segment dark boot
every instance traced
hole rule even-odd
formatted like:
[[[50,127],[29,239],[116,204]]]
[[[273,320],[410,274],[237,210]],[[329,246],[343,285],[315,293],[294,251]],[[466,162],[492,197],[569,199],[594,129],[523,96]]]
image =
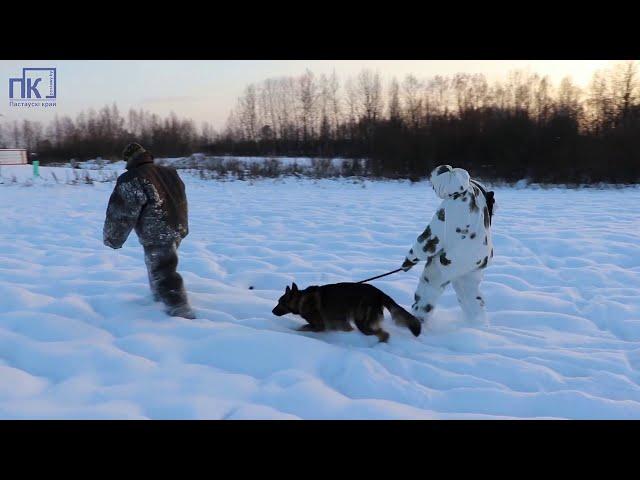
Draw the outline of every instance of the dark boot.
[[[168,245],[156,245],[144,247],[145,255],[145,262],[147,266],[152,293],[160,298],[166,306],[166,310],[169,315],[193,319],[195,316],[189,305],[182,278],[176,271],[178,263],[177,249],[175,244]]]
[[[161,301],[161,296],[157,293],[156,288],[153,281],[152,282],[151,272],[149,268],[149,265],[147,264],[148,276],[149,284],[153,300],[157,302]],[[145,254],[145,263],[147,263],[146,261],[147,256]]]

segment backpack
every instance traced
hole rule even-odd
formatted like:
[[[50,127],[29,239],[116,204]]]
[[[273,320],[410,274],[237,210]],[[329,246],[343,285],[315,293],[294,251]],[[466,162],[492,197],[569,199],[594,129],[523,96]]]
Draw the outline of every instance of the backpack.
[[[474,185],[478,187],[483,194],[485,198],[489,215],[489,223],[491,224],[493,213],[493,207],[495,203],[494,195],[494,191],[486,191],[482,185],[476,181],[471,179],[470,182]]]

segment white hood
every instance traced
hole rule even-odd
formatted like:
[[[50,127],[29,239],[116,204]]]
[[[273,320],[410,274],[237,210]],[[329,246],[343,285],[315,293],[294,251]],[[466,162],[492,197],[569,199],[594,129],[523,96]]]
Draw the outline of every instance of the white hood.
[[[442,165],[437,167],[432,171],[430,179],[437,196],[444,199],[455,193],[459,193],[468,189],[469,187],[470,176],[466,170],[459,168],[453,168],[448,165]]]

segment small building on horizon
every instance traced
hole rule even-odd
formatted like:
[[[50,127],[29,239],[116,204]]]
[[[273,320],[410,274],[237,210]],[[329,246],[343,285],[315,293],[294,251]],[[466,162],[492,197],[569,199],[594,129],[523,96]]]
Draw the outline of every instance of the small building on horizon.
[[[0,165],[19,165],[28,163],[28,154],[26,149],[0,149]]]

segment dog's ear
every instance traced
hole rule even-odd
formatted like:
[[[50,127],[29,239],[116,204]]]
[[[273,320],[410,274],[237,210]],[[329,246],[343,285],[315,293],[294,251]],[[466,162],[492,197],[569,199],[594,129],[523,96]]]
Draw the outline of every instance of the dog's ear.
[[[293,292],[297,292],[298,291],[298,287],[295,283],[294,281],[292,284],[292,290]]]
[[[285,294],[289,294],[291,290],[289,286],[287,286],[285,292]]]

